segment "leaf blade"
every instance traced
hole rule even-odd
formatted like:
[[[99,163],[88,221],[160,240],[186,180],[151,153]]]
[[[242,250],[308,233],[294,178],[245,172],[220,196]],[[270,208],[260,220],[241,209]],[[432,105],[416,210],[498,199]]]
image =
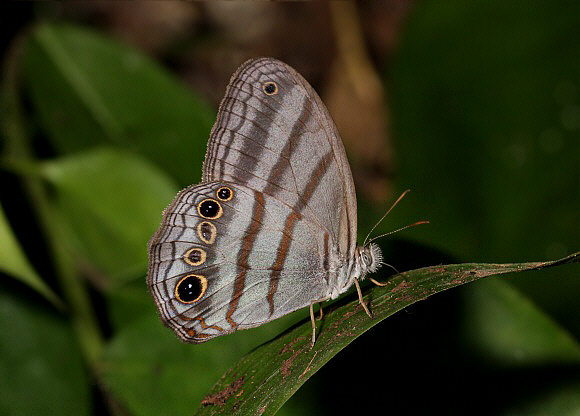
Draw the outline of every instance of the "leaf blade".
[[[62,309],[63,305],[62,301],[42,279],[34,269],[26,257],[12,230],[0,204],[0,270],[10,275],[35,290],[47,299],[55,306]]]
[[[54,24],[40,24],[33,29],[25,45],[23,64],[24,82],[43,128],[54,147],[62,153],[72,153],[105,144],[118,146],[141,154],[161,167],[184,185],[194,182],[196,172],[190,169],[202,163],[208,137],[215,113],[201,98],[193,94],[155,62],[134,49],[92,31],[70,25]]]
[[[315,347],[310,351],[310,322],[305,322],[246,355],[215,384],[196,414],[230,414],[235,411],[244,414],[273,414],[313,374],[348,344],[387,317],[417,301],[422,300],[436,293],[486,277],[508,273],[542,269],[580,261],[580,251],[557,261],[507,264],[480,264],[474,263],[433,266],[402,273],[391,278],[386,286],[373,288],[364,296],[365,300],[372,298],[372,310],[375,318],[370,320],[356,300],[339,307],[331,306],[324,319],[324,327],[317,339]]]
[[[66,241],[76,245],[75,250],[114,280],[133,279],[147,264],[146,253],[143,248],[160,220],[160,213],[169,202],[177,190],[175,183],[163,172],[138,155],[112,148],[104,147],[39,163],[40,175],[54,187],[60,210],[64,213],[69,237]]]

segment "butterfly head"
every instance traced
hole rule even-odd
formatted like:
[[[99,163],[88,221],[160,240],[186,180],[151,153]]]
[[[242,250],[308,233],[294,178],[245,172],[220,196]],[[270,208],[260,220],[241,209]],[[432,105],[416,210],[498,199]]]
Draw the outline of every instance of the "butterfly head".
[[[375,243],[371,243],[362,247],[358,247],[357,250],[359,257],[359,263],[361,267],[361,277],[368,273],[372,273],[376,271],[381,266],[382,262],[382,254],[380,249]]]

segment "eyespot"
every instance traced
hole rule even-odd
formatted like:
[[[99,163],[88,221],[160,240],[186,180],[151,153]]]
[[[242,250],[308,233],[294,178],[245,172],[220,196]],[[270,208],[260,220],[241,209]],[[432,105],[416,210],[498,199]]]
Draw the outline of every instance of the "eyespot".
[[[200,248],[195,247],[190,249],[184,254],[183,258],[185,262],[193,266],[198,266],[204,263],[206,259],[207,254],[204,250]]]
[[[198,204],[198,212],[203,218],[212,219],[217,219],[222,215],[223,211],[221,206],[217,200],[211,199],[205,199]]]
[[[219,188],[216,193],[218,199],[222,201],[228,201],[232,199],[233,197],[233,191],[231,188],[227,187],[224,186]]]
[[[275,82],[271,81],[268,81],[262,85],[263,92],[267,95],[272,96],[270,95],[274,95],[278,93],[278,86]]]
[[[182,278],[177,284],[175,288],[175,297],[180,303],[189,304],[199,301],[207,289],[207,279],[203,276],[194,274],[190,274]]]
[[[213,244],[215,240],[217,234],[217,230],[214,224],[207,221],[203,221],[198,224],[197,229],[197,233],[201,241],[207,244]]]

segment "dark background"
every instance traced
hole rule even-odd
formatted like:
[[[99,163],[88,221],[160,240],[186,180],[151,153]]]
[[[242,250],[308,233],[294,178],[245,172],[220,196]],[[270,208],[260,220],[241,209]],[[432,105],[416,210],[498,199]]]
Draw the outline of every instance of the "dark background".
[[[580,7],[574,2],[453,2],[224,3],[144,2],[3,3],[1,16],[3,65],[2,163],[0,201],[9,222],[34,269],[69,306],[61,312],[27,286],[2,274],[0,366],[0,413],[25,414],[36,408],[40,413],[153,414],[160,408],[174,415],[196,407],[216,379],[243,354],[308,315],[306,311],[269,327],[237,333],[199,346],[183,345],[159,323],[145,286],[146,240],[135,237],[135,265],[114,273],[127,265],[109,253],[98,253],[106,241],[116,248],[115,237],[88,236],[101,226],[69,199],[82,194],[70,171],[91,178],[92,160],[74,158],[105,145],[143,157],[159,174],[161,208],[166,194],[199,180],[204,149],[217,106],[233,71],[247,59],[258,56],[275,56],[297,69],[321,95],[341,132],[353,171],[359,200],[359,237],[361,241],[392,201],[407,187],[413,190],[375,232],[385,232],[426,218],[432,223],[379,240],[387,262],[400,270],[451,262],[517,262],[552,260],[579,250],[580,219]],[[438,294],[389,318],[346,348],[304,385],[279,413],[289,414],[383,413],[394,414],[576,414],[580,408],[580,347],[579,268],[566,266],[559,270],[509,276]],[[116,64],[106,65],[103,55],[93,55],[81,36],[69,36],[71,67],[59,60],[54,68],[45,64],[51,37],[37,34],[39,24],[48,22],[58,28],[72,25],[141,52],[174,77],[192,104],[179,113],[180,95],[162,95],[175,85],[143,82],[143,100],[128,100]],[[86,287],[89,299],[77,299],[64,288],[53,236],[39,216],[39,203],[26,180],[37,175],[64,221],[61,245],[74,254],[76,275]],[[72,105],[82,93],[61,89],[58,74],[75,75],[79,67],[102,82],[94,87],[124,130],[117,136],[114,123],[94,123],[95,107]],[[87,354],[82,330],[75,326],[75,301],[93,312],[103,339],[103,349],[97,358]],[[14,152],[17,140],[11,130],[13,109],[18,109],[28,141],[27,165]],[[176,151],[164,153],[162,129],[173,122],[192,143],[177,140]],[[95,182],[90,196],[116,204],[124,195],[102,191]],[[134,212],[147,211],[147,202],[135,199]],[[63,180],[58,172],[63,157],[69,157]],[[50,363],[63,354],[70,358],[67,365]],[[148,103],[154,89],[160,100]],[[117,249],[118,258],[133,255]],[[158,225],[146,224],[144,235]],[[15,90],[19,100],[6,99]]]

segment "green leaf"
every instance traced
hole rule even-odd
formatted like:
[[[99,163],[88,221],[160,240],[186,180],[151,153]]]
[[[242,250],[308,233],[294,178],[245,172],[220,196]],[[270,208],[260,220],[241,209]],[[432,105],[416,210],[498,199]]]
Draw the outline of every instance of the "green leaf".
[[[82,359],[77,343],[68,322],[64,319],[24,298],[9,293],[0,287],[0,371],[0,413],[7,415],[89,415],[91,397],[87,372],[83,366]]]
[[[225,342],[219,342],[208,348],[197,349],[188,344],[179,342],[171,332],[162,326],[151,305],[147,318],[139,320],[119,333],[107,347],[100,365],[100,375],[108,390],[114,393],[117,398],[122,398],[124,407],[132,414],[141,415],[178,414],[191,414],[203,396],[203,391],[220,375],[215,373],[215,365],[212,355],[218,353],[225,357],[236,356],[235,346]],[[228,367],[218,363],[217,367],[223,372]]]
[[[112,149],[98,149],[92,151],[47,162],[40,164],[41,175],[53,185],[63,218],[68,224],[68,236],[67,243],[75,245],[76,249],[92,264],[96,264],[101,271],[112,277],[120,279],[133,277],[145,269],[147,264],[146,249],[148,240],[160,223],[161,213],[171,200],[177,191],[176,185],[165,174],[137,155]]]
[[[223,375],[202,402],[198,414],[231,414],[235,412],[242,414],[272,414],[313,374],[342,349],[359,336],[384,319],[409,305],[441,291],[493,275],[539,269],[580,261],[580,251],[561,260],[550,262],[504,264],[463,264],[429,267],[402,273],[390,279],[387,286],[374,288],[367,293],[365,300],[371,302],[374,318],[370,320],[357,300],[340,307],[331,306],[326,314],[314,348],[310,348],[311,327],[309,320],[249,353]],[[580,352],[577,347],[576,362],[580,362]]]
[[[522,4],[517,2],[452,0],[447,2],[424,2],[409,15],[395,56],[388,60],[388,81],[396,167],[398,188],[413,188],[413,203],[394,213],[400,223],[408,223],[420,218],[430,219],[431,225],[410,237],[466,261],[522,261],[527,258],[559,258],[577,249],[580,226],[580,195],[578,184],[580,173],[580,146],[577,111],[580,106],[580,47],[579,2],[558,1],[550,3],[534,0]],[[577,274],[558,275],[558,285],[545,284],[549,277],[535,276],[525,279],[509,278],[510,282],[579,340],[580,336],[580,311],[577,300],[580,284]]]
[[[210,386],[231,366],[242,357],[244,352],[252,350],[308,316],[308,310],[299,311],[249,331],[241,331],[234,337],[219,337],[210,342],[194,346],[179,341],[171,330],[163,326],[150,295],[144,288],[144,279],[124,286],[108,294],[108,303],[112,312],[114,325],[117,329],[114,337],[106,347],[99,364],[101,380],[118,399],[122,399],[124,407],[135,415],[189,414],[198,406]]]
[[[571,336],[518,291],[514,289],[506,282],[493,279],[479,284],[476,288],[471,287],[466,291],[464,320],[465,332],[474,350],[478,351],[483,357],[506,365],[533,366],[580,362],[580,350],[577,343]]]
[[[37,273],[29,262],[12,231],[3,211],[2,206],[0,206],[0,270],[10,275],[24,283],[42,295],[56,306],[60,308],[63,306],[62,302],[55,293],[51,290]]]
[[[395,59],[389,67],[391,75],[388,80],[394,145],[397,161],[397,183],[413,189],[414,203],[404,209],[402,223],[427,216],[432,223],[415,238],[466,259],[521,259],[533,256],[556,258],[573,251],[578,241],[580,194],[578,190],[580,143],[575,112],[580,104],[580,52],[578,16],[580,12],[580,3],[561,1],[547,6],[544,1],[532,0],[523,5],[515,2],[454,0],[445,2],[423,2],[408,18]],[[571,320],[580,321],[580,316],[573,316]]]
[[[498,414],[508,416],[512,415],[533,416],[544,416],[548,415],[567,416],[578,416],[580,407],[580,382],[575,381],[561,387],[553,388],[546,392],[528,397],[526,401],[516,406],[512,406],[507,410]]]
[[[214,112],[200,99],[195,97],[157,64],[135,50],[89,30],[64,25],[40,24],[33,30],[24,50],[23,68],[25,76],[24,81],[29,90],[34,106],[39,113],[43,128],[57,149],[62,152],[85,150],[96,145],[114,145],[137,151],[160,166],[183,184],[192,183],[198,177],[210,129],[214,119]]]

